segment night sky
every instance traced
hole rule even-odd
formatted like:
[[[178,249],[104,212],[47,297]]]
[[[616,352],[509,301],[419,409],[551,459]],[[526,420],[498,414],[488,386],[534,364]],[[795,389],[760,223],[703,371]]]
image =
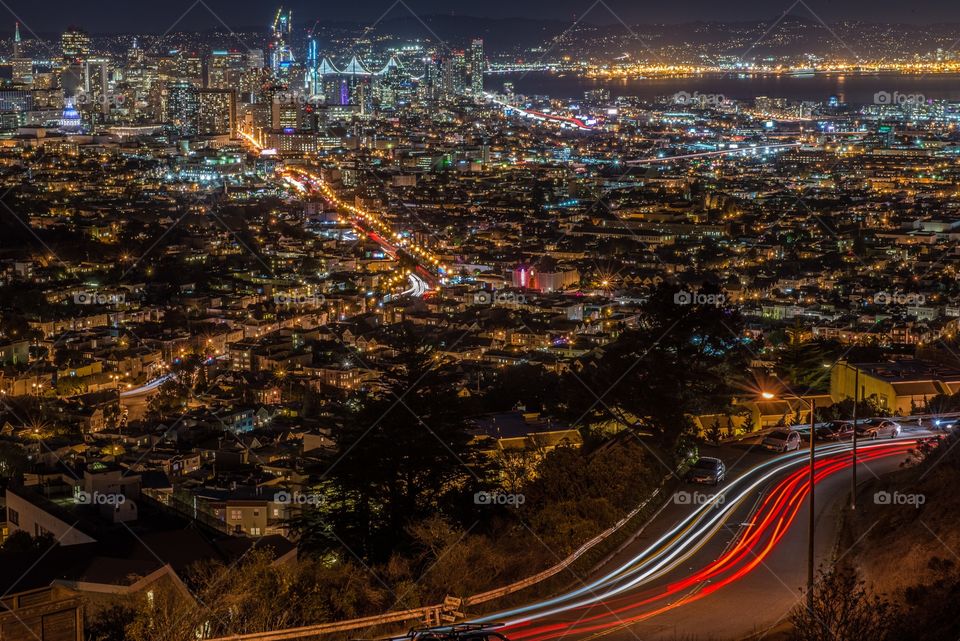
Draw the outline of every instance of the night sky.
[[[58,33],[70,25],[77,25],[93,33],[128,32],[132,31],[162,33],[181,18],[176,30],[205,29],[220,24],[211,11],[233,29],[267,25],[279,4],[279,0],[125,0],[42,0],[38,2],[21,0],[0,0],[0,15],[6,13],[11,24],[18,18],[28,27],[26,37],[32,31],[42,34]],[[771,19],[790,7],[796,0],[676,0],[669,2],[646,0],[606,0],[606,4],[623,20],[629,23],[711,20]],[[439,13],[497,18],[524,17],[550,18],[571,21],[593,7],[586,19],[590,22],[609,23],[616,20],[602,4],[595,0],[406,0],[410,9],[422,16]],[[809,0],[808,6],[826,21],[851,20],[922,23],[939,22],[960,22],[960,4],[955,0],[923,0],[912,2],[900,0]],[[288,0],[285,4],[293,8],[298,24],[317,20],[348,20],[371,23],[390,10],[386,18],[408,15],[406,8],[395,0]],[[811,16],[801,3],[792,12],[804,16]]]

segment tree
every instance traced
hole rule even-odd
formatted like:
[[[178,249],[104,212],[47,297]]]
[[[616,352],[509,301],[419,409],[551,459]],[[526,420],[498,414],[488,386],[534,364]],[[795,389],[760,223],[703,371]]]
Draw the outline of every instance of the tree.
[[[725,433],[728,438],[734,438],[737,434],[737,430],[734,424],[732,415],[726,415],[726,431]]]
[[[11,481],[21,481],[23,475],[29,468],[30,462],[25,452],[19,445],[10,442],[0,441],[0,486],[4,486]]]
[[[349,563],[335,563],[307,558],[295,564],[273,564],[274,558],[268,550],[253,550],[238,563],[227,565],[213,560],[191,566],[186,573],[185,582],[190,591],[189,596],[173,588],[160,588],[152,591],[152,596],[137,600],[134,620],[126,625],[124,638],[133,641],[194,641],[202,635],[206,638],[290,628],[374,614],[391,605],[382,588],[373,584],[368,569]]]
[[[571,447],[560,447],[550,452],[541,462],[536,479],[524,486],[525,505],[534,507],[529,513],[530,524],[539,539],[559,554],[569,552],[619,519],[652,491],[668,471],[654,461],[649,449],[631,437],[616,441],[592,453]]]
[[[489,386],[484,394],[484,404],[488,411],[506,411],[521,404],[531,411],[539,409],[549,402],[556,402],[557,375],[538,365],[524,364],[507,368],[499,373],[493,384]]]
[[[152,414],[160,417],[174,415],[178,415],[184,412],[189,393],[188,389],[176,381],[171,380],[163,383],[157,391],[148,401],[148,411]]]
[[[3,552],[11,552],[21,554],[41,554],[58,543],[51,534],[42,534],[36,537],[31,536],[29,533],[22,530],[16,530],[7,537],[2,547]]]
[[[939,414],[951,412],[960,411],[960,393],[949,395],[941,394],[931,397],[927,402],[927,406],[930,412],[935,414]]]
[[[629,428],[650,435],[660,448],[673,452],[694,435],[689,416],[725,411],[746,368],[747,350],[742,349],[743,322],[738,312],[724,304],[720,289],[704,286],[698,293],[698,300],[714,301],[706,304],[686,304],[682,293],[664,285],[653,292],[641,309],[638,329],[627,330],[613,343],[605,347],[600,355],[583,362],[581,368],[566,378],[563,393],[568,400],[570,414],[591,423],[612,419]]]
[[[499,474],[501,481],[500,485],[508,492],[515,493],[522,491],[525,484],[535,478],[539,464],[545,453],[537,449],[506,450],[498,448],[493,458],[495,468]]]
[[[884,641],[894,619],[894,608],[885,600],[869,593],[853,568],[843,565],[821,572],[814,587],[813,610],[808,609],[805,600],[794,609],[789,617],[794,628],[789,639],[793,641]]]
[[[435,366],[431,345],[408,334],[396,338],[399,356],[387,367],[378,390],[357,393],[344,404],[346,411],[334,433],[339,448],[329,463],[327,500],[319,510],[326,518],[314,517],[313,526],[324,524],[321,531],[305,532],[311,524],[297,523],[302,540],[315,545],[325,537],[334,548],[349,540],[353,552],[368,560],[385,561],[392,552],[409,542],[404,533],[408,524],[437,512],[465,519],[464,507],[484,475],[480,457],[460,411],[455,375]]]
[[[722,437],[721,425],[718,417],[715,416],[706,433],[707,440],[717,445],[718,445]]]
[[[88,641],[125,641],[127,637],[127,629],[136,619],[137,611],[135,607],[123,604],[117,604],[102,609],[87,620],[85,624],[85,636]]]
[[[412,538],[416,554],[413,560],[415,571],[412,582],[425,598],[438,601],[446,595],[466,595],[478,593],[497,583],[499,578],[507,569],[518,566],[513,561],[510,552],[485,535],[467,535],[463,528],[437,515],[411,525],[407,532]],[[410,604],[399,601],[396,606],[410,608]],[[514,577],[504,577],[504,583]]]
[[[799,324],[787,330],[787,341],[783,349],[778,355],[776,369],[778,376],[788,381],[793,390],[799,394],[823,390],[830,382],[830,369],[823,367],[832,363],[836,359],[837,345],[824,341],[805,341],[803,330]]]

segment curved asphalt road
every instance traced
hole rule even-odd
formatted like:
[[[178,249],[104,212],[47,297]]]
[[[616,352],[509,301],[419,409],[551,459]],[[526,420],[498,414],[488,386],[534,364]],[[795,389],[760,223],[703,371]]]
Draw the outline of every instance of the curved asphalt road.
[[[473,620],[506,624],[498,630],[514,641],[546,641],[554,639],[592,639],[602,637],[627,641],[686,638],[738,639],[781,622],[801,597],[806,580],[808,451],[770,455],[747,443],[719,448],[713,454],[728,462],[728,480],[718,488],[690,485],[681,489],[633,543],[562,595]],[[852,458],[849,444],[818,444],[816,499],[817,563],[833,554],[839,513],[849,498]],[[897,469],[924,431],[907,426],[903,438],[860,442],[857,477],[861,482]]]

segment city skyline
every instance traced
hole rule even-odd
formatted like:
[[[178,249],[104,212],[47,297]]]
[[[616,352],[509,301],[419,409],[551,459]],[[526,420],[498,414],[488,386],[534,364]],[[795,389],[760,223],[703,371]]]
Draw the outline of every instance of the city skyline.
[[[960,593],[960,73],[960,25],[946,20],[923,26],[878,21],[914,8],[871,3],[869,23],[840,18],[866,6],[849,2],[829,16],[798,0],[772,19],[736,21],[769,6],[591,4],[590,15],[560,17],[572,2],[466,5],[486,18],[429,14],[438,2],[341,5],[314,21],[308,4],[194,4],[168,22],[180,7],[46,4],[10,23],[0,48],[0,636],[3,641],[279,641],[285,639],[415,641],[957,641],[960,620],[947,605]],[[933,21],[954,8],[934,3],[913,14]],[[635,26],[660,14],[689,21]],[[722,11],[723,22],[688,22]],[[34,17],[52,30],[38,41]]]
[[[871,1],[853,0],[825,5],[791,0],[781,6],[755,0],[719,5],[703,0],[638,7],[626,0],[610,0],[606,2],[584,2],[577,0],[550,2],[536,0],[520,4],[496,0],[483,4],[482,10],[473,1],[442,2],[430,0],[411,0],[407,2],[385,2],[380,5],[345,3],[319,9],[302,0],[287,3],[294,11],[300,28],[309,28],[315,21],[358,22],[368,26],[386,19],[439,16],[474,17],[507,20],[514,18],[605,24],[629,23],[634,24],[707,22],[774,21],[787,11],[806,19],[815,18],[827,22],[850,21],[924,24],[960,22],[960,11],[950,2],[935,2],[919,7],[892,0]],[[54,0],[41,6],[13,3],[5,8],[11,19],[23,22],[31,32],[46,34],[77,26],[89,29],[93,34],[132,33],[163,33],[168,30],[243,29],[258,28],[272,19],[272,10],[261,2],[214,0],[180,5],[159,3],[138,7],[136,12],[129,11],[129,5],[118,0],[109,0],[92,5]],[[157,25],[144,32],[143,24]]]

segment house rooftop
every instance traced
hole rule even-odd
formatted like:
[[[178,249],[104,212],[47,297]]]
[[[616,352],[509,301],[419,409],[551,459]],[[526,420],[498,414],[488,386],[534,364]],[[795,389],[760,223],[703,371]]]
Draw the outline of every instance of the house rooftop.
[[[874,377],[891,383],[902,382],[941,380],[960,381],[960,369],[926,361],[916,360],[899,360],[879,363],[850,363],[849,367],[854,367]]]

